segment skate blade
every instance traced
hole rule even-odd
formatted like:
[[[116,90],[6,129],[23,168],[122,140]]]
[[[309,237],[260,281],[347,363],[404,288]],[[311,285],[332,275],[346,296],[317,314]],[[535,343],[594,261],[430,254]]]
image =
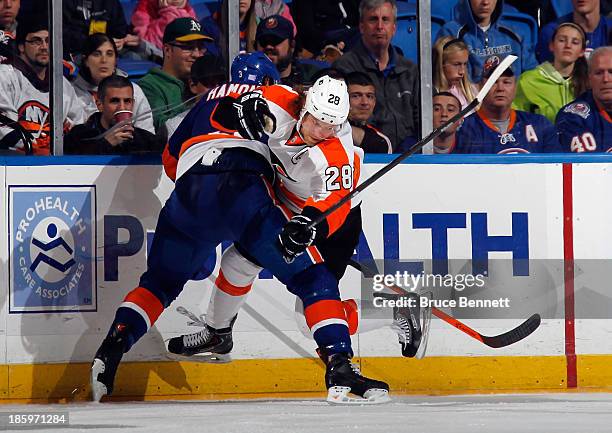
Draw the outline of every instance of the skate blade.
[[[386,403],[391,401],[387,390],[381,389],[370,389],[364,393],[364,397],[356,397],[347,395],[351,389],[350,387],[334,386],[328,389],[327,402],[331,404],[344,405],[350,405],[354,404],[358,405],[381,404]]]
[[[425,357],[429,335],[430,329],[432,311],[430,306],[421,309],[422,332],[421,341],[416,353],[415,358],[417,359],[421,359]],[[433,293],[429,291],[421,294],[421,296],[426,296],[430,301],[433,297]],[[430,303],[427,304],[430,305]]]
[[[185,355],[168,352],[168,357],[179,361],[186,361],[207,363],[220,364],[224,364],[232,362],[231,354],[218,354],[207,352],[209,353],[202,353],[191,355]]]
[[[103,373],[105,369],[105,366],[102,360],[95,358],[91,370],[91,377],[92,401],[95,402],[100,402],[101,398],[108,393],[107,386],[97,380],[98,374]]]

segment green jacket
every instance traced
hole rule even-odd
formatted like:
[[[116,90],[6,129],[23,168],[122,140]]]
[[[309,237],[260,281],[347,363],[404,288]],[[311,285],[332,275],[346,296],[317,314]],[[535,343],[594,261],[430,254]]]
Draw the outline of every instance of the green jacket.
[[[516,96],[511,107],[515,109],[543,115],[554,123],[556,115],[561,108],[575,99],[571,84],[571,78],[564,79],[551,63],[545,62],[533,69],[522,73],[518,82],[517,87]]]
[[[181,80],[165,73],[159,68],[153,68],[138,82],[148,100],[151,107],[154,111],[153,118],[155,129],[158,134],[162,132],[166,120],[186,110],[184,106],[180,105],[172,110],[164,112],[160,107],[175,106],[182,103],[185,90],[185,83]]]

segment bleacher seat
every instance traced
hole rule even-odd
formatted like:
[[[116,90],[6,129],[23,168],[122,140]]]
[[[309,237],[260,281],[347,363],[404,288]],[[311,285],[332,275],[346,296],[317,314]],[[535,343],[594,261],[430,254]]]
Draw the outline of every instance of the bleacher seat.
[[[401,48],[405,57],[416,63],[418,62],[418,22],[416,10],[416,4],[412,2],[402,1],[398,1],[397,6],[398,10],[397,15],[397,28],[396,33],[391,42],[392,44]]]
[[[448,21],[452,20],[453,15],[453,11],[458,0],[432,0],[431,3],[431,10],[432,16],[434,15],[438,17],[441,17],[444,21]]]
[[[131,23],[131,21],[132,15],[135,9],[138,2],[138,0],[120,0],[124,13],[126,21],[129,23],[127,24]]]
[[[550,0],[552,8],[555,13],[557,18],[568,14],[573,11],[573,7],[572,0]]]
[[[501,22],[513,28],[523,39],[525,44],[533,46],[535,48],[538,36],[538,25],[534,18],[529,15],[519,12],[509,12],[504,9],[501,18]]]
[[[118,68],[127,73],[130,80],[134,81],[139,79],[143,77],[150,69],[159,65],[153,62],[143,60],[139,60],[123,59],[119,58],[117,64]]]

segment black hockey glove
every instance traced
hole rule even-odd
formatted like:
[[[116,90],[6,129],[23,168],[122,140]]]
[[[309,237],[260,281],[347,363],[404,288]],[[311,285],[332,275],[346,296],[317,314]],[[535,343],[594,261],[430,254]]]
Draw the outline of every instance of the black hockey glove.
[[[303,253],[314,241],[317,233],[316,227],[311,226],[312,220],[306,216],[302,215],[295,215],[290,221],[286,223],[279,235],[278,242],[280,250],[286,263],[292,263],[296,257]]]
[[[236,110],[237,118],[237,129],[241,136],[253,140],[261,140],[265,132],[273,133],[276,128],[276,120],[274,115],[272,114],[266,101],[259,92],[247,92],[239,97],[233,105]]]

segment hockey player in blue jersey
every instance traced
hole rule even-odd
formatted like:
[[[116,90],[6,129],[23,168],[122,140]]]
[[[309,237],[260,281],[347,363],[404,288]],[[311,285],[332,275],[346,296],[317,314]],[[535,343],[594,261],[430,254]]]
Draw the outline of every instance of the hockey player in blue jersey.
[[[104,395],[112,393],[115,375],[122,357],[147,331],[183,289],[185,283],[200,269],[205,259],[211,255],[222,241],[232,241],[241,246],[247,254],[272,273],[316,315],[312,330],[327,366],[325,381],[328,388],[349,387],[353,393],[366,398],[386,398],[388,387],[386,383],[364,377],[352,368],[350,360],[353,354],[345,313],[340,300],[337,280],[331,271],[311,254],[303,254],[318,239],[330,235],[332,223],[337,226],[342,223],[337,213],[313,228],[309,222],[320,213],[318,206],[323,203],[327,206],[351,191],[352,185],[344,182],[322,197],[311,197],[301,213],[288,220],[271,193],[274,176],[269,147],[263,143],[264,130],[272,137],[276,130],[276,119],[260,93],[248,92],[231,99],[232,103],[221,104],[212,112],[211,125],[219,125],[219,130],[187,139],[178,152],[175,189],[160,213],[145,272],[141,277],[139,286],[130,292],[119,307],[106,337],[96,353],[91,372],[93,399],[97,401]],[[317,91],[309,91],[299,132],[305,141],[317,137],[332,146],[343,146],[335,135],[346,120],[349,108],[346,83],[324,76]],[[289,89],[280,87],[276,93],[290,93]]]
[[[176,168],[181,147],[190,138],[214,132],[220,129],[220,125],[212,119],[212,115],[220,100],[228,95],[245,93],[254,90],[257,86],[274,84],[280,82],[280,76],[275,66],[262,51],[249,54],[240,54],[233,61],[231,67],[231,81],[220,85],[207,92],[189,112],[169,139],[168,144],[163,155],[164,167],[168,176],[174,181],[176,176]]]
[[[591,89],[581,95],[575,100],[561,109],[556,118],[556,125],[560,138],[560,144],[563,151],[568,152],[612,152],[612,46],[597,48],[592,54],[589,60],[589,81]]]
[[[511,107],[516,91],[516,78],[512,69],[508,68],[497,81],[485,98],[479,110],[465,119],[457,134],[457,144],[453,153],[486,154],[530,153],[555,152],[558,148],[558,139],[554,127],[544,116],[512,109]],[[486,81],[497,65],[493,64],[487,67],[483,76]]]

